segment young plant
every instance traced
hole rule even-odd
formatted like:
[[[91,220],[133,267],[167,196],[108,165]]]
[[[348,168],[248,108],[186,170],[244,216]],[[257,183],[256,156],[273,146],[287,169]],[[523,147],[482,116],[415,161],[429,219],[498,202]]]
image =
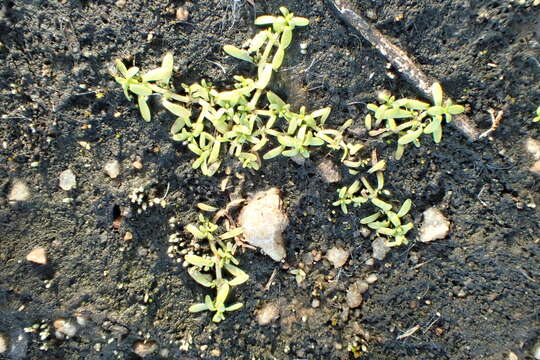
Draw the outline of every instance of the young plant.
[[[397,148],[394,157],[398,160],[402,157],[405,149],[408,144],[412,144],[419,148],[420,144],[420,136],[423,134],[431,134],[435,143],[439,143],[442,138],[443,130],[442,126],[443,120],[447,122],[451,122],[453,116],[461,113],[465,111],[464,106],[453,104],[450,98],[443,102],[443,91],[439,83],[435,83],[432,87],[433,106],[427,103],[417,100],[404,98],[396,100],[389,92],[384,91],[380,93],[378,97],[382,105],[368,104],[367,109],[373,112],[373,116],[369,113],[365,119],[366,128],[370,131],[370,135],[374,136],[381,135],[384,137],[394,134],[398,135]],[[377,128],[383,123],[384,121],[384,128]],[[373,130],[373,126],[378,129]]]
[[[536,110],[536,116],[537,117],[533,118],[533,122],[540,122],[540,106],[538,106],[538,108]]]
[[[211,83],[204,80],[190,85],[183,84],[184,95],[177,94],[169,83],[173,68],[172,54],[165,55],[161,67],[140,75],[138,67],[127,69],[121,60],[115,61],[120,76],[115,76],[116,81],[121,84],[127,99],[133,94],[137,96],[142,117],[150,122],[151,116],[147,101],[149,96],[159,97],[164,108],[176,117],[170,131],[173,140],[182,142],[196,157],[192,165],[193,169],[200,169],[205,176],[212,176],[217,172],[222,162],[222,155],[226,153],[236,158],[244,168],[258,170],[261,166],[261,159],[269,159],[279,156],[308,158],[315,147],[328,146],[331,150],[343,150],[342,162],[353,172],[366,163],[357,156],[364,145],[347,143],[343,134],[346,128],[352,124],[352,120],[347,121],[340,129],[326,129],[324,124],[331,111],[329,107],[309,112],[302,106],[297,113],[277,95],[266,89],[274,72],[281,67],[285,53],[291,42],[294,28],[308,26],[309,20],[294,15],[282,7],[280,16],[263,16],[256,19],[256,24],[268,27],[261,31],[242,48],[226,44],[224,51],[235,58],[247,61],[257,66],[257,78],[252,79],[237,75],[233,77],[234,82],[232,90],[219,91]],[[265,152],[262,158],[260,154],[269,143],[279,143],[277,147]]]
[[[356,208],[370,203],[375,210],[374,213],[361,219],[360,223],[366,225],[372,229],[376,230],[377,235],[386,237],[386,246],[397,246],[408,243],[406,235],[415,225],[410,222],[402,225],[402,218],[408,214],[413,202],[409,199],[405,200],[397,212],[393,210],[394,205],[380,198],[388,193],[384,188],[384,178],[383,174],[386,164],[384,160],[378,161],[374,152],[372,159],[372,167],[368,170],[368,174],[376,173],[377,187],[372,186],[366,177],[362,177],[354,182],[351,186],[342,188],[338,190],[338,200],[333,203],[334,206],[340,206],[344,213],[348,214],[348,205],[352,204]]]
[[[192,305],[189,309],[190,312],[210,311],[214,313],[212,320],[215,322],[219,322],[225,319],[225,313],[239,309],[244,305],[241,303],[236,303],[228,306],[225,304],[229,294],[231,287],[240,285],[248,280],[249,276],[242,270],[238,267],[239,263],[234,254],[236,247],[226,240],[239,236],[242,232],[240,228],[236,228],[228,231],[217,237],[213,234],[218,230],[218,226],[207,219],[201,214],[199,214],[199,225],[188,224],[185,229],[194,236],[193,237],[199,241],[206,241],[208,246],[209,254],[197,255],[189,252],[184,258],[185,263],[188,264],[188,274],[198,283],[203,286],[216,289],[216,297],[213,299],[207,294],[204,302]],[[226,271],[232,278],[228,279],[224,276]],[[211,208],[205,207],[206,211]]]

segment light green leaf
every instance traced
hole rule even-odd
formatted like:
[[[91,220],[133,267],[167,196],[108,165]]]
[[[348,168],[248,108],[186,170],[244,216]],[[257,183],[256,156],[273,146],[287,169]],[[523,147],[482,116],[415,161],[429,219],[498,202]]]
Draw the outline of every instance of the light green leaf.
[[[253,59],[252,58],[248,53],[247,51],[243,50],[240,49],[232,45],[225,45],[223,49],[229,55],[238,59],[246,61],[253,63]]]
[[[188,269],[188,274],[199,284],[203,286],[208,287],[210,288],[214,286],[214,284],[211,275],[207,274],[204,274],[198,271],[195,267],[192,267]]]
[[[413,114],[409,111],[398,108],[393,108],[386,110],[383,114],[382,119],[394,119],[409,118],[413,117]]]
[[[282,153],[285,147],[283,146],[279,146],[267,152],[263,157],[264,160],[268,160],[278,156]]]
[[[259,68],[258,80],[256,81],[255,86],[258,89],[264,89],[269,83],[271,79],[273,69],[272,64],[264,64],[263,66]]]
[[[291,24],[294,24],[292,25],[297,26],[301,27],[306,26],[309,24],[309,20],[307,18],[301,17],[293,17],[292,21],[291,19]]]
[[[267,39],[268,39],[268,34],[266,30],[262,31],[260,31],[250,42],[250,46],[248,49],[248,53],[255,52],[259,50]]]
[[[221,235],[220,234],[220,239],[224,240],[228,239],[233,238],[242,234],[243,233],[243,229],[240,227],[236,227],[238,228],[234,228]]]
[[[401,218],[402,217],[406,215],[410,210],[412,206],[412,202],[411,199],[406,199],[403,203],[397,214],[397,216]]]
[[[386,166],[386,160],[380,160],[368,170],[368,174],[375,173],[373,172],[384,170]]]
[[[215,302],[215,306],[218,308],[224,304],[228,296],[230,288],[229,284],[225,281],[218,286],[216,298]]]
[[[274,16],[264,15],[266,16],[261,16],[256,18],[255,23],[255,25],[264,25],[273,24],[276,19]]]
[[[137,95],[142,96],[147,96],[152,95],[153,92],[152,91],[147,85],[143,84],[136,83],[134,84],[130,84],[129,86],[129,90]]]
[[[249,275],[239,268],[229,263],[224,263],[224,267],[230,274],[234,276],[233,280],[229,281],[230,286],[237,286],[249,280]]]
[[[368,224],[373,222],[377,220],[381,215],[380,211],[369,216],[362,218],[360,221],[361,224]]]
[[[285,26],[282,33],[280,41],[280,48],[285,49],[287,49],[289,46],[292,40],[292,28],[289,26]]]
[[[437,82],[435,82],[432,86],[432,93],[434,104],[437,106],[441,106],[443,101],[443,91],[441,85]]]
[[[237,310],[243,307],[243,304],[241,303],[236,303],[230,306],[225,308],[226,312],[227,310],[228,312]]]
[[[462,105],[450,105],[447,109],[448,112],[452,115],[457,115],[462,113],[466,110],[465,109]]]
[[[192,265],[199,267],[211,267],[214,265],[214,261],[210,258],[203,257],[191,254],[187,254],[184,258],[185,261]]]
[[[162,101],[162,105],[169,111],[180,118],[185,119],[189,119],[191,116],[191,111],[181,105],[173,103],[167,100],[163,99]]]
[[[200,304],[195,304],[189,307],[188,311],[192,313],[195,313],[207,310],[209,309],[207,305],[203,303],[198,303]]]
[[[275,70],[277,70],[281,67],[285,53],[283,48],[281,47],[279,47],[275,54],[273,58],[272,64],[272,68]]]
[[[438,116],[444,114],[445,110],[443,107],[439,106],[432,106],[434,107],[430,107],[427,111],[428,114],[432,116]]]
[[[151,115],[150,110],[146,102],[147,98],[146,96],[138,96],[138,103],[140,112],[142,117],[143,117],[144,121],[148,122],[151,121]]]
[[[126,74],[126,78],[131,78],[136,75],[139,71],[139,68],[137,67],[132,67],[128,69]]]
[[[220,210],[219,209],[213,206],[203,203],[197,203],[197,207],[201,210],[207,212],[214,212],[218,210]]]
[[[186,230],[192,234],[195,238],[199,239],[203,239],[206,237],[204,233],[199,230],[196,226],[192,224],[188,224],[185,228]]]
[[[385,202],[377,198],[372,198],[371,201],[373,204],[381,209],[386,212],[390,211],[392,209],[392,205]]]
[[[168,82],[172,74],[170,70],[160,67],[155,69],[151,70],[143,75],[142,74],[142,79],[144,82],[155,81],[164,82]]]
[[[115,59],[115,65],[117,69],[124,78],[129,78],[128,73],[128,71],[125,65],[121,59]]]
[[[400,145],[405,145],[414,141],[419,138],[419,137],[422,133],[423,130],[420,126],[417,130],[409,132],[405,135],[399,138],[398,143]]]

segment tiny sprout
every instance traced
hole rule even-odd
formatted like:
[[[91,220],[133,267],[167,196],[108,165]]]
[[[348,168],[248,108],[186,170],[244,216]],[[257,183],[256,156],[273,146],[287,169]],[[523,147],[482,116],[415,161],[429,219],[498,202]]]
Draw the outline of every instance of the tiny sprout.
[[[540,106],[538,106],[538,108],[536,110],[536,116],[537,117],[533,118],[533,122],[540,122]]]

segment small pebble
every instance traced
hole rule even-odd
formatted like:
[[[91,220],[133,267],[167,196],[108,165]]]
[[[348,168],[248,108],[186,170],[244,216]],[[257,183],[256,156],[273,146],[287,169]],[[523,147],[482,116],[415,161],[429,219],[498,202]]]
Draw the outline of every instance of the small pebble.
[[[34,263],[43,265],[47,264],[47,259],[46,252],[45,248],[41,247],[37,247],[30,251],[26,257],[26,260]]]
[[[68,191],[76,187],[76,178],[74,174],[71,169],[67,169],[60,174],[59,180],[59,184],[60,188],[66,191]]]
[[[335,164],[328,158],[320,163],[317,167],[318,172],[325,183],[335,183],[340,182],[342,178],[339,170]]]
[[[387,247],[384,239],[380,237],[378,237],[372,242],[372,246],[373,252],[372,257],[380,261],[382,261],[386,256],[390,248],[388,246]]]
[[[450,226],[450,222],[446,218],[442,212],[436,208],[432,207],[423,212],[423,221],[422,226],[420,230],[420,242],[430,242],[434,240],[441,239],[445,238],[449,232]]]
[[[349,251],[340,247],[335,246],[330,249],[327,252],[326,256],[328,260],[332,263],[335,268],[339,268],[343,266],[347,261],[349,257]]]
[[[64,319],[56,319],[53,323],[54,328],[56,329],[55,336],[60,339],[64,339],[66,337],[73,337],[77,332],[77,325],[74,323],[68,320]]]
[[[371,284],[375,283],[378,279],[377,275],[375,274],[371,274],[366,278],[366,282],[369,284]]]
[[[124,8],[126,4],[127,1],[125,0],[117,0],[119,1],[115,1],[117,2],[115,3],[118,8]]]
[[[30,195],[30,192],[27,185],[24,182],[20,181],[15,181],[8,195],[8,201],[11,202],[25,201],[29,199]]]
[[[104,165],[104,170],[107,175],[113,179],[115,179],[119,176],[120,172],[120,163],[116,160],[112,160],[108,162]]]
[[[347,305],[352,309],[359,307],[362,304],[363,300],[362,293],[359,288],[358,289],[357,283],[353,283],[348,289],[346,295],[346,297]]]
[[[125,233],[124,238],[125,241],[129,241],[133,239],[133,237],[132,233],[128,231],[128,232]]]
[[[176,11],[176,20],[181,21],[186,21],[189,17],[189,12],[186,8],[182,7],[179,7]]]
[[[132,165],[135,169],[139,170],[143,168],[143,163],[139,160],[137,160],[133,162]]]
[[[507,356],[506,360],[519,360],[518,356],[514,353],[511,351],[510,351]]]
[[[375,262],[373,258],[370,258],[366,260],[365,263],[366,265],[371,267],[372,266],[376,263]]]
[[[370,236],[371,232],[369,229],[370,228],[365,227],[361,227],[360,232],[360,233],[364,238],[368,238]]]
[[[313,299],[311,304],[312,308],[318,308],[320,305],[320,300],[318,299]]]
[[[5,333],[0,333],[0,354],[2,354],[8,351],[10,344],[9,338],[8,335],[4,334]]]
[[[267,325],[273,322],[279,318],[280,310],[277,304],[273,302],[265,303],[262,308],[257,311],[256,316],[258,324],[262,326]]]
[[[152,354],[153,353],[157,350],[157,344],[153,341],[147,341],[139,340],[134,343],[132,347],[133,351],[134,352],[139,356],[143,358]]]
[[[536,342],[536,343],[533,347],[532,353],[534,357],[536,360],[540,360],[540,340]]]
[[[532,156],[534,160],[540,160],[540,141],[534,139],[530,137],[526,139],[525,144],[526,151]]]
[[[219,348],[215,348],[217,349],[214,349],[210,351],[210,355],[213,357],[220,357],[221,353],[220,349]]]
[[[534,174],[538,176],[540,176],[540,160],[538,160],[531,166],[529,170]]]

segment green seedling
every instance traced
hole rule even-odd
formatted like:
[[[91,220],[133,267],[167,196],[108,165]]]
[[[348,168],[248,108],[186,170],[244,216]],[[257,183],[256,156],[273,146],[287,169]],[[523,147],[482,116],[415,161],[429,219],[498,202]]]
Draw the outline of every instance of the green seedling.
[[[176,118],[170,129],[173,140],[181,142],[196,156],[191,166],[207,176],[212,176],[219,170],[224,153],[234,157],[247,169],[258,170],[261,166],[261,159],[267,160],[279,156],[308,158],[315,147],[326,146],[332,150],[341,150],[343,154],[341,160],[354,173],[367,162],[359,157],[363,144],[350,144],[345,140],[344,131],[353,121],[348,121],[338,129],[328,129],[323,126],[331,111],[328,107],[309,112],[302,106],[298,112],[291,111],[291,106],[274,93],[266,89],[272,78],[273,72],[281,67],[286,49],[290,46],[294,28],[307,26],[309,21],[292,13],[282,7],[280,16],[264,16],[257,18],[255,24],[267,27],[258,33],[242,48],[226,44],[224,51],[235,58],[252,63],[257,69],[257,77],[252,79],[237,75],[233,77],[234,82],[232,90],[219,91],[209,82],[204,80],[190,85],[182,84],[183,94],[177,94],[169,84],[173,69],[172,53],[165,55],[161,67],[140,75],[138,67],[127,69],[119,59],[115,62],[120,75],[114,77],[121,85],[127,98],[137,97],[141,114],[145,121],[150,121],[151,116],[147,101],[149,96],[158,96],[164,108]],[[273,143],[278,146],[265,151],[266,146]]]
[[[538,108],[536,110],[536,116],[537,117],[533,118],[533,122],[540,122],[540,106],[538,106]]]
[[[465,111],[464,106],[453,104],[450,98],[443,102],[443,91],[439,83],[435,83],[432,88],[433,105],[417,100],[404,98],[396,100],[391,94],[385,91],[380,93],[378,97],[381,105],[368,104],[367,108],[374,113],[366,115],[365,122],[366,128],[370,131],[370,135],[375,136],[380,135],[384,137],[394,134],[398,135],[397,148],[395,154],[395,158],[399,160],[402,156],[407,145],[412,144],[419,148],[420,144],[420,138],[422,134],[431,134],[435,143],[441,142],[443,131],[443,121],[447,122],[451,122],[454,115],[457,115]],[[384,123],[384,128],[379,127]]]
[[[386,237],[386,246],[397,246],[408,243],[406,235],[413,227],[413,223],[402,224],[402,220],[409,212],[412,206],[412,200],[406,199],[397,212],[393,210],[394,206],[386,200],[380,198],[388,194],[388,191],[384,190],[384,172],[386,165],[386,160],[378,161],[375,152],[372,158],[372,166],[366,173],[376,175],[377,186],[373,186],[366,177],[362,177],[358,180],[348,187],[343,187],[338,190],[338,200],[333,203],[334,206],[340,206],[343,213],[347,214],[349,210],[348,206],[360,207],[369,204],[375,209],[374,213],[361,219],[360,223],[374,229],[378,235]]]
[[[238,267],[239,261],[233,256],[237,247],[227,240],[242,235],[242,228],[235,228],[228,231],[219,236],[213,234],[220,228],[201,214],[199,214],[199,225],[189,224],[184,228],[198,241],[207,241],[209,248],[209,253],[203,255],[187,254],[184,258],[185,263],[188,264],[188,274],[199,284],[205,287],[216,289],[216,296],[214,300],[207,294],[204,302],[192,305],[189,309],[190,312],[210,311],[214,313],[212,320],[215,322],[219,322],[225,319],[225,313],[239,309],[243,306],[240,302],[227,306],[225,304],[229,294],[231,287],[245,283],[250,277]],[[198,207],[204,211],[210,212],[217,208],[204,204],[198,204]],[[228,279],[223,275],[226,271],[232,278]]]

